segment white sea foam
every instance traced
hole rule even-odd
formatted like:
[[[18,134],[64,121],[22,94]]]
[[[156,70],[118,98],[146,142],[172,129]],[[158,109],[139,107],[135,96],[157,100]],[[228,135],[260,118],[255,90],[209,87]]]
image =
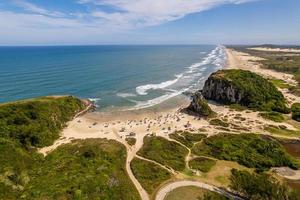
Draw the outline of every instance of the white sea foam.
[[[149,84],[136,87],[136,92],[140,95],[147,95],[148,90],[164,89],[165,88],[172,85],[178,81],[183,75],[184,74],[179,74],[181,75],[176,75],[176,78],[172,80],[167,80],[169,81],[162,82],[158,84]]]
[[[96,108],[97,106],[98,108],[98,104],[97,103],[102,99],[100,98],[87,98],[91,101],[91,103],[92,101]]]
[[[162,82],[158,84],[150,84],[139,86],[136,89],[137,94],[142,95],[147,95],[149,90],[163,89],[168,93],[156,98],[145,101],[139,101],[127,99],[137,104],[129,110],[143,109],[144,108],[151,107],[155,105],[159,104],[169,99],[179,95],[186,91],[193,90],[198,90],[200,86],[204,83],[204,79],[208,78],[203,76],[203,72],[208,68],[204,65],[212,64],[216,66],[215,70],[221,68],[224,66],[226,59],[226,54],[224,46],[218,46],[210,52],[201,62],[192,64],[186,71],[179,75],[176,75],[175,79]],[[178,82],[180,79],[180,83],[181,89],[172,89],[175,87],[167,88]],[[182,87],[187,86],[183,90]]]
[[[129,93],[117,93],[116,95],[120,97],[126,98],[127,97],[135,97],[136,95],[137,94]]]
[[[183,93],[183,92],[187,90],[188,89],[183,89],[185,90],[178,91],[168,94],[163,95],[159,97],[150,100],[144,101],[132,101],[136,103],[136,104],[133,108],[127,109],[130,110],[136,110],[151,107],[155,105],[159,104],[169,99],[179,95]]]

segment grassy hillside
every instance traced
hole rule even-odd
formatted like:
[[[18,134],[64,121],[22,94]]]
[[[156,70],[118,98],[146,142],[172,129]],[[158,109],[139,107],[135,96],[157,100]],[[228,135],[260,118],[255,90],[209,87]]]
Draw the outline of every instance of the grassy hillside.
[[[270,82],[265,79],[261,76],[256,74],[249,71],[234,69],[230,70],[221,70],[211,75],[210,79],[216,82],[222,82],[224,86],[231,88],[235,90],[239,97],[235,97],[237,102],[235,102],[247,107],[251,109],[266,111],[275,111],[284,113],[288,113],[289,109],[286,106],[284,97],[280,91]],[[218,94],[221,96],[226,95],[225,94]],[[228,101],[224,103],[233,103]],[[231,96],[227,98],[232,98]]]
[[[178,171],[183,171],[185,168],[185,157],[188,153],[188,150],[184,147],[177,143],[166,139],[161,137],[145,137],[144,140],[144,144],[142,148],[138,151],[138,155],[142,156],[146,158],[150,159],[162,164],[170,167]]]
[[[247,46],[236,47],[238,46],[234,46],[229,48],[233,48],[236,50],[244,52],[254,56],[260,57],[265,59],[257,62],[260,62],[264,68],[271,69],[276,71],[288,73],[294,75],[295,79],[297,80],[298,84],[297,86],[291,87],[289,85],[288,89],[295,94],[299,96],[300,94],[300,54],[298,53],[275,52],[261,51],[254,50],[250,49],[249,50]],[[276,46],[279,48],[286,48],[288,47],[282,46]],[[292,46],[289,48],[298,48],[300,47]]]
[[[18,155],[10,159],[4,159],[11,162],[2,168],[3,173],[3,168],[7,171],[2,174],[0,181],[0,199],[26,199],[30,200],[59,199],[99,199],[132,200],[139,199],[139,195],[131,181],[127,175],[125,167],[126,157],[126,151],[125,147],[115,141],[111,141],[103,139],[90,139],[86,140],[77,140],[70,144],[61,146],[46,157],[45,158],[36,154],[29,155],[21,149],[15,149],[9,148],[8,153]],[[17,162],[17,164],[12,164],[12,162]],[[3,155],[0,157],[3,159]]]
[[[196,144],[193,149],[193,153],[200,156],[202,155],[211,156],[220,159],[232,161],[235,161],[247,167],[254,168],[261,170],[269,169],[271,167],[288,166],[294,169],[298,167],[297,163],[287,154],[283,148],[277,141],[270,139],[264,138],[263,136],[252,134],[241,134],[237,135],[233,134],[220,134],[204,139],[202,143]]]
[[[238,192],[239,194],[247,199],[251,199],[268,200],[272,199],[281,200],[300,200],[300,190],[292,190],[287,187],[281,183],[276,179],[265,173],[261,173],[257,174],[255,173],[251,173],[247,171],[241,171],[234,169],[232,171],[230,187],[234,190]]]
[[[59,133],[65,125],[65,123],[71,119],[76,113],[84,108],[83,103],[77,98],[70,96],[57,98],[51,97],[38,98],[29,100],[3,104],[0,104],[0,138],[7,138],[15,141],[26,147],[41,147],[51,145],[55,139],[59,138]]]
[[[151,194],[164,182],[170,179],[172,175],[169,172],[158,165],[147,161],[136,158],[134,158],[131,163],[131,168],[134,174],[137,179],[149,194]]]

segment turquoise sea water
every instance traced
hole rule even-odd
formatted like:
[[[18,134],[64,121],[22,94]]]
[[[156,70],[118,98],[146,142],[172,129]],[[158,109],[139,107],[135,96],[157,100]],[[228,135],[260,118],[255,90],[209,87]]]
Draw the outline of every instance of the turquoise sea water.
[[[212,71],[222,68],[226,61],[226,55],[222,46],[197,45],[191,46],[176,46],[71,46],[49,47],[0,47],[0,102],[5,102],[38,96],[68,94],[75,95],[84,98],[89,98],[95,102],[100,110],[111,107],[119,107],[129,109],[135,109],[147,107],[158,104],[182,93],[191,90],[201,89],[205,80]]]

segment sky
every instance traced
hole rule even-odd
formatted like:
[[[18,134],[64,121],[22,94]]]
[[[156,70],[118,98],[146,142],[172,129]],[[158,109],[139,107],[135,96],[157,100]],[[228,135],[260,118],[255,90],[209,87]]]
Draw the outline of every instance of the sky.
[[[15,45],[87,45],[110,44],[285,44],[300,45],[300,0],[0,0],[0,46]]]

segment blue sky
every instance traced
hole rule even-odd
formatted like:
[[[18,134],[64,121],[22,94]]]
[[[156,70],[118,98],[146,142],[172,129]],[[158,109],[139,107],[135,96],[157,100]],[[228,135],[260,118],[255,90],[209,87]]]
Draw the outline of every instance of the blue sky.
[[[260,44],[264,43],[285,44],[300,44],[300,0],[294,0],[0,0],[0,45],[73,45],[96,44]]]

